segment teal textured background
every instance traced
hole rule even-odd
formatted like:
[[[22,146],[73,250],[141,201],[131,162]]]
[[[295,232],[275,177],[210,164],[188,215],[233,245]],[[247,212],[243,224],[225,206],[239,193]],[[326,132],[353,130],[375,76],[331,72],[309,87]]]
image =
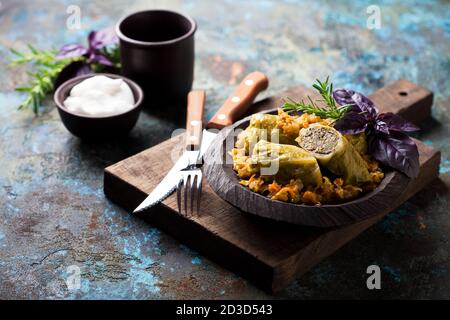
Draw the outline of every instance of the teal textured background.
[[[432,122],[426,123],[420,137],[426,143],[442,150],[441,177],[425,190],[276,296],[276,298],[450,298],[450,226],[449,207],[450,163],[449,130],[450,94],[450,3],[443,1],[213,1],[0,1],[0,298],[83,298],[150,299],[173,298],[263,298],[267,296],[248,282],[215,264],[111,203],[103,196],[103,168],[168,138],[179,125],[161,112],[144,112],[128,138],[99,144],[81,142],[64,129],[51,98],[46,101],[38,118],[29,111],[16,111],[24,95],[12,91],[15,86],[23,85],[27,79],[25,69],[9,67],[9,47],[24,48],[27,42],[41,48],[59,47],[69,42],[84,42],[89,31],[113,25],[125,13],[148,8],[169,8],[189,14],[197,20],[195,75],[194,88],[207,89],[207,116],[212,115],[246,73],[259,69],[269,75],[270,85],[265,97],[297,84],[310,85],[315,78],[330,75],[336,86],[353,88],[367,94],[399,78],[404,78],[435,91]],[[382,268],[382,290],[370,291],[365,287],[366,267],[376,263]],[[81,30],[71,31],[66,28],[67,8],[70,4],[81,7]],[[380,5],[382,21],[381,30],[368,30],[366,8],[372,4]],[[70,265],[78,265],[81,271],[81,289],[69,290],[65,283]]]

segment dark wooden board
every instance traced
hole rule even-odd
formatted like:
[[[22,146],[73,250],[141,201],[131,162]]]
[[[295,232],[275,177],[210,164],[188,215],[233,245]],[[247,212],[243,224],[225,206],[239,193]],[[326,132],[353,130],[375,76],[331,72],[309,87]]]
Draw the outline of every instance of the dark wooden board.
[[[292,281],[382,218],[388,210],[368,219],[341,227],[322,229],[306,227],[278,222],[243,213],[216,195],[204,180],[200,217],[185,218],[177,213],[176,197],[172,195],[159,205],[139,216],[214,261],[248,279],[268,292],[276,292],[282,289]],[[170,156],[175,148],[182,149],[183,136],[178,136],[106,168],[104,178],[104,192],[108,198],[130,211],[138,205],[157,184],[171,167]],[[418,179],[410,180],[403,195],[396,200],[392,207],[398,206],[416,193],[438,175],[440,152],[419,142],[421,170]],[[281,98],[287,96],[298,99],[311,92],[302,87],[295,87],[275,97],[266,99],[254,105],[253,112],[275,108],[281,104]],[[410,113],[408,108],[411,104],[406,96],[404,100],[397,102],[397,108],[404,110],[403,116],[419,124],[430,114],[430,103],[421,104],[425,111]],[[413,101],[432,101],[431,92],[409,83]],[[406,87],[393,83],[394,88]]]
[[[250,115],[222,131],[211,144],[211,146],[205,156],[205,162],[204,171],[210,187],[222,198],[243,211],[263,217],[285,222],[314,227],[335,227],[357,222],[376,215],[384,211],[389,211],[393,209],[392,205],[398,197],[402,195],[410,179],[398,171],[386,171],[386,176],[378,187],[373,191],[354,200],[339,204],[331,204],[318,206],[301,204],[295,204],[272,200],[265,196],[254,192],[240,184],[239,179],[233,169],[232,159],[229,153],[236,139],[236,133],[248,127],[250,120]],[[432,95],[423,95],[422,88],[413,85],[407,81],[401,80],[391,85],[379,90],[369,97],[374,100],[380,112],[391,112],[401,114],[406,118],[412,118],[417,122],[422,115],[426,116],[430,109],[432,101]],[[271,113],[276,113],[276,109],[264,112]]]

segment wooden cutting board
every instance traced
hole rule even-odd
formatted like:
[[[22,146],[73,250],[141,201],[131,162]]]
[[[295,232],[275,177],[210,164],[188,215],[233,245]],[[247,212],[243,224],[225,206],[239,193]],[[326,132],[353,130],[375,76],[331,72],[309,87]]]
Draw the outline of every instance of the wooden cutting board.
[[[171,196],[162,203],[139,216],[214,261],[246,278],[266,291],[273,293],[283,289],[294,279],[301,275],[390,212],[411,197],[439,175],[440,152],[417,141],[421,165],[419,177],[410,181],[404,192],[387,208],[375,216],[357,223],[336,228],[319,229],[281,223],[247,214],[230,205],[215,194],[204,179],[200,216],[187,218],[178,214],[175,194]],[[104,174],[104,192],[108,198],[131,212],[161,180],[172,165],[171,156],[175,150],[182,150],[184,143],[181,135],[141,152],[106,168]],[[394,112],[419,125],[430,116],[433,96],[430,91],[404,80],[400,80],[373,93],[370,97],[382,112]],[[274,97],[268,98],[255,104],[249,113],[275,108],[281,105],[281,99],[287,97],[299,99],[312,92],[302,87],[294,87]]]

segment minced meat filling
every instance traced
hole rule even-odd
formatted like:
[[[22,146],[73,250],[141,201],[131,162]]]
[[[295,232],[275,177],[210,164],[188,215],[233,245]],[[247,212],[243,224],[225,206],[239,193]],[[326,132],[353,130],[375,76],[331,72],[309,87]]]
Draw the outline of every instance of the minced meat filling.
[[[313,152],[319,154],[327,154],[332,153],[338,142],[339,138],[334,132],[325,128],[312,128],[310,127],[301,131],[301,139],[300,146],[308,151]]]

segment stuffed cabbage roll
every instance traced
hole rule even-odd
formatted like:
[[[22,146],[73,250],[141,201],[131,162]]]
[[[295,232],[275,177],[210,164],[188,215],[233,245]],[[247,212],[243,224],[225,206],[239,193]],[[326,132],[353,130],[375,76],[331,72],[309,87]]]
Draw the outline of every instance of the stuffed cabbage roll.
[[[291,134],[287,134],[278,128],[278,124],[279,116],[270,114],[254,114],[251,118],[249,128],[255,128],[260,129],[260,136],[266,135],[268,137],[263,140],[284,144],[289,144],[296,145],[295,139],[299,133]]]
[[[361,134],[348,135],[344,135],[344,136],[353,146],[361,155],[367,154],[367,142],[366,137],[364,133],[359,133]]]
[[[235,144],[235,148],[237,148],[241,150],[243,150],[246,155],[250,155],[252,152],[253,148],[258,141],[262,139],[265,140],[267,139],[267,131],[262,130],[257,128],[252,128],[248,127],[243,131],[239,134],[237,140]]]
[[[305,186],[311,185],[314,186],[320,184],[322,180],[322,176],[320,170],[317,160],[308,152],[299,147],[291,145],[272,143],[261,139],[255,146],[251,158],[251,165],[252,169],[258,171],[263,178],[273,177],[278,183],[288,183],[292,179],[300,179]]]
[[[338,176],[343,176],[346,184],[356,184],[372,181],[365,161],[351,143],[335,129],[331,127],[319,124],[312,124],[307,128],[301,129],[297,141],[302,148],[310,152],[319,162],[322,165]]]

